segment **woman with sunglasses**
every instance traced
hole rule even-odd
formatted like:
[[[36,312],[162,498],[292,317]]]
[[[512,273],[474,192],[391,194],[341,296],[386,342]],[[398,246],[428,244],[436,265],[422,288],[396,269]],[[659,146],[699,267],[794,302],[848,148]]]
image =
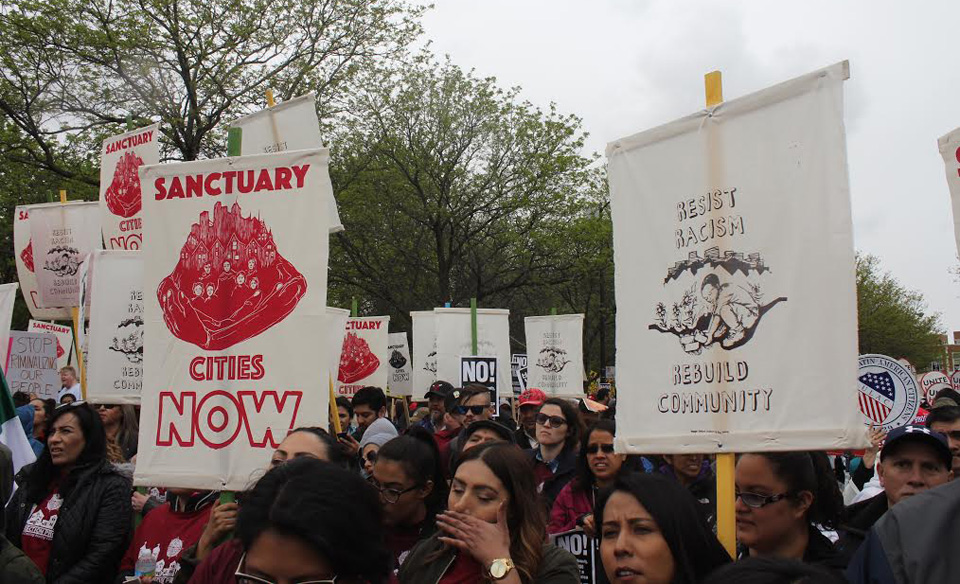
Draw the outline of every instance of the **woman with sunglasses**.
[[[386,545],[394,556],[394,570],[400,567],[409,551],[420,541],[432,535],[436,529],[436,516],[442,509],[447,499],[447,485],[440,465],[438,448],[428,430],[413,426],[406,435],[392,439],[381,447],[369,481],[380,492],[380,502],[382,506]]]
[[[108,459],[115,463],[124,463],[129,461],[137,454],[139,426],[135,407],[131,405],[107,404],[98,404],[94,406],[102,421],[108,442]]]
[[[107,440],[100,418],[88,404],[76,402],[56,409],[50,421],[47,443],[37,462],[21,470],[19,487],[6,508],[6,537],[28,555],[44,574],[47,582],[108,582],[114,579],[131,532],[130,481],[122,476],[106,459]]]
[[[600,420],[585,433],[580,445],[575,478],[562,488],[553,505],[547,530],[551,534],[559,533],[582,527],[592,537],[595,533],[595,524],[593,512],[599,489],[605,489],[612,485],[623,467],[626,456],[614,453],[615,424],[613,420]]]
[[[576,473],[577,445],[582,430],[577,410],[569,401],[559,398],[549,398],[542,404],[536,417],[536,437],[540,446],[526,452],[533,462],[537,483],[547,512],[551,509],[555,499],[566,484],[571,481]]]
[[[768,556],[799,560],[840,570],[846,568],[829,539],[822,534],[817,527],[834,528],[843,512],[843,499],[826,455],[821,452],[784,452],[779,453],[745,454],[739,458],[736,468],[736,526],[737,538],[741,545],[739,556]]]
[[[399,577],[400,584],[473,584],[495,581],[506,584],[576,584],[580,581],[576,560],[568,553],[544,542],[546,520],[538,501],[530,460],[514,445],[494,442],[474,447],[463,453],[455,469],[446,511],[437,517],[438,531],[413,549],[400,568]]]
[[[392,423],[385,418],[380,418],[368,427],[360,441],[359,446],[359,463],[361,474],[364,478],[369,478],[373,472],[373,468],[377,460],[380,448],[389,441],[397,437],[398,433]]]
[[[332,464],[309,458],[301,458],[280,465],[269,471],[244,498],[238,519],[236,534],[243,553],[232,571],[236,584],[345,584],[378,583],[385,581],[389,572],[390,554],[383,542],[381,527],[381,509],[375,490],[355,474]]]

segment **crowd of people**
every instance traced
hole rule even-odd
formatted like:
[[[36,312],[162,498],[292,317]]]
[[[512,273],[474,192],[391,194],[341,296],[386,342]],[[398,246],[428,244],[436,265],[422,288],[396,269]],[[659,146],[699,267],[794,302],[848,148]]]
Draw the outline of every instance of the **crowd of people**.
[[[946,551],[960,533],[960,481],[951,480],[960,469],[960,395],[945,389],[931,406],[925,423],[872,434],[873,446],[862,453],[788,452],[742,453],[735,464],[737,556],[733,559],[718,541],[715,462],[706,454],[635,456],[616,452],[615,400],[606,391],[579,400],[551,397],[530,387],[513,403],[494,403],[487,388],[435,382],[416,411],[388,413],[388,399],[380,388],[368,387],[336,400],[340,431],[309,426],[293,429],[263,463],[263,475],[244,492],[228,493],[177,488],[134,489],[131,482],[137,454],[137,411],[133,406],[84,403],[74,397],[75,372],[64,370],[60,403],[16,394],[17,412],[38,459],[13,478],[10,453],[0,446],[0,496],[5,502],[0,540],[0,582],[7,583],[351,583],[520,583],[577,584],[582,578],[576,557],[550,542],[556,536],[580,529],[597,548],[596,582],[667,584],[784,583],[927,583],[960,581],[957,555]]]

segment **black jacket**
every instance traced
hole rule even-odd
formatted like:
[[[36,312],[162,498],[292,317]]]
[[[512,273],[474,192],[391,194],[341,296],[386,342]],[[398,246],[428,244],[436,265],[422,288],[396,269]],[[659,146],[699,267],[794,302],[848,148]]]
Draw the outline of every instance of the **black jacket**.
[[[888,511],[888,501],[885,493],[882,492],[875,496],[850,506],[846,510],[846,515],[849,519],[839,528],[839,539],[836,545],[838,552],[844,560],[848,564],[864,541],[873,525]]]
[[[131,537],[131,482],[104,461],[74,469],[75,480],[69,492],[60,494],[64,497],[55,527],[46,581],[51,584],[92,584],[112,581]],[[32,464],[21,471],[20,487],[7,507],[6,526],[7,537],[14,545],[21,546],[20,536],[33,507],[26,499]]]
[[[817,565],[832,570],[838,577],[846,567],[846,563],[836,550],[832,542],[813,525],[808,525],[809,540],[802,559],[802,563]],[[741,544],[738,547],[737,559],[749,558],[749,550]]]
[[[521,426],[514,431],[514,437],[517,444],[522,450],[528,450],[533,448],[533,446],[523,427]]]
[[[577,462],[577,454],[573,448],[564,448],[561,452],[557,459],[559,463],[556,471],[551,478],[544,481],[541,492],[541,496],[546,506],[547,517],[557,496],[563,488],[568,483],[576,476]],[[536,459],[539,449],[525,451],[535,466],[542,463]]]

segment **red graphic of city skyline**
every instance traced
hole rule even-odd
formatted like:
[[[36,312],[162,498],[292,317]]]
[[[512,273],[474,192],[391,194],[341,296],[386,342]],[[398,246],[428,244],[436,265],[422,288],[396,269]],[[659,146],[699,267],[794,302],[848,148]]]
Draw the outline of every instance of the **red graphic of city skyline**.
[[[350,384],[370,376],[379,368],[380,361],[370,349],[369,344],[355,333],[349,332],[345,337],[341,355],[338,379],[341,383]]]
[[[20,256],[25,265],[30,272],[35,272],[33,257],[32,238],[29,242],[27,247],[21,252]]]
[[[124,153],[117,163],[112,180],[104,196],[108,209],[111,213],[127,219],[140,211],[142,202],[141,197],[141,187],[137,169],[143,164],[143,159],[132,150]]]

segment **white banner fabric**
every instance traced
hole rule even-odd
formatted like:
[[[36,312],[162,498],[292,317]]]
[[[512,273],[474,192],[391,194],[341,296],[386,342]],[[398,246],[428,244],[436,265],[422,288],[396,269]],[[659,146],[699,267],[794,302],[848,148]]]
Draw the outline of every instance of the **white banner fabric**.
[[[102,241],[99,211],[97,202],[69,202],[65,204],[55,203],[32,206],[29,214],[35,271],[41,305],[45,307],[77,307],[80,297],[80,270],[92,251],[102,249]]]
[[[352,317],[347,320],[339,364],[336,385],[337,394],[351,397],[363,386],[374,386],[386,389],[389,373],[388,354],[389,316],[377,316],[375,317]]]
[[[63,308],[44,308],[41,303],[35,269],[34,254],[29,217],[30,210],[37,205],[24,205],[15,207],[14,226],[14,248],[17,277],[25,302],[33,318],[40,320],[71,320],[71,315],[69,309]]]
[[[324,426],[328,420],[328,387],[317,367],[318,344],[323,344],[327,284],[328,236],[315,225],[327,223],[324,197],[329,195],[328,150],[313,150],[141,167],[140,175],[144,190],[144,239],[152,242],[143,249],[145,344],[142,413],[136,484],[204,489],[244,490],[267,465],[270,453],[291,429],[300,426]]]
[[[44,399],[51,398],[56,400],[61,387],[60,377],[56,365],[56,340],[53,334],[39,332],[9,331],[5,364],[5,375],[10,388],[11,395],[19,391],[28,394],[34,394]]]
[[[388,340],[388,354],[389,374],[387,384],[388,393],[393,396],[412,396],[412,368],[407,337],[407,333],[390,333]]]
[[[939,150],[944,162],[947,182],[951,198],[957,250],[960,254],[960,128],[958,128],[939,138],[938,143]]]
[[[96,251],[91,262],[97,273],[92,292],[92,315],[88,338],[91,357],[86,363],[87,399],[94,403],[140,405],[143,381],[144,315],[143,286],[144,269],[141,251]]]
[[[434,310],[437,348],[437,379],[455,383],[460,380],[461,370],[461,356],[472,356],[471,312],[469,308],[438,308]],[[498,388],[511,387],[510,362],[509,309],[477,309],[477,355],[496,357],[501,365],[498,372]]]
[[[228,128],[232,127],[241,128],[241,154],[246,155],[318,148],[323,146],[318,117],[316,111],[316,97],[314,93],[308,93],[228,123]],[[328,232],[333,233],[345,230],[340,219],[336,201],[332,189],[325,199],[330,223]]]
[[[69,326],[33,320],[29,320],[27,331],[53,334],[57,342],[56,352],[58,369],[68,365],[71,355],[74,351],[74,344],[73,329]]]
[[[325,314],[325,323],[323,331],[328,358],[325,363],[331,384],[335,384],[339,369],[339,365],[346,333],[346,323],[350,316],[350,310],[338,308],[327,306]]]
[[[844,62],[612,143],[607,149],[614,232],[617,308],[618,449],[632,453],[703,453],[838,449],[865,447],[866,434],[856,399],[857,347],[855,268],[844,130],[842,82],[848,78],[848,64]]]
[[[549,395],[575,396],[579,397],[583,395],[584,366],[583,361],[583,314],[528,317],[524,319],[527,352],[529,359],[527,370],[527,383],[529,387],[539,388]]]
[[[99,205],[101,213],[103,236],[107,249],[137,250],[142,248],[142,190],[138,171],[141,166],[158,164],[160,160],[159,143],[159,123],[107,138],[103,141],[101,150],[100,185]]]
[[[437,344],[435,316],[433,311],[410,311],[412,326],[413,358],[412,385],[412,401],[422,401],[428,389],[437,379]]]
[[[9,283],[0,285],[0,365],[5,367],[7,360],[7,353],[9,345],[9,337],[16,294],[19,287],[17,283]]]

